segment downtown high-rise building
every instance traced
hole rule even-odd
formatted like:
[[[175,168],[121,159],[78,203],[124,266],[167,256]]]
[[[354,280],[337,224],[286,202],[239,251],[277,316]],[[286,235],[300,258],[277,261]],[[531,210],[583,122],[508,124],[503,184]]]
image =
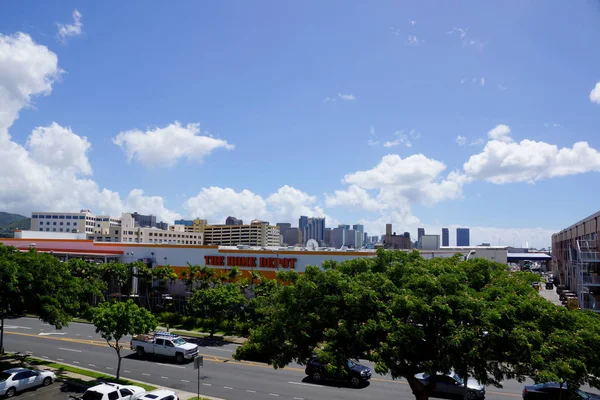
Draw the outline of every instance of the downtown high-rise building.
[[[363,247],[364,245],[364,234],[365,236],[364,229],[364,225],[360,224],[355,224],[357,225],[353,225],[352,229],[357,232],[357,236],[355,246],[355,248],[359,249]]]
[[[447,228],[442,228],[442,246],[444,247],[448,247],[449,245],[449,229]]]
[[[303,237],[304,243],[311,239],[315,240],[320,244],[325,241],[325,217],[311,217],[311,218],[302,215],[299,219],[299,227],[303,233]]]
[[[423,228],[418,228],[417,243],[417,248],[421,248],[421,239],[425,234],[425,229]]]
[[[470,232],[469,228],[457,228],[456,231],[456,237],[457,235],[456,244],[458,246],[470,246]]]

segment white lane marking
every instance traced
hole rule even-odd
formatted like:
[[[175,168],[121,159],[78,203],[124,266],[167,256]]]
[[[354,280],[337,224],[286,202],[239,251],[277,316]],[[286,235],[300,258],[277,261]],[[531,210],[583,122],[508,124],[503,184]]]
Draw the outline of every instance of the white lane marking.
[[[295,400],[305,400],[303,398],[297,397],[292,398]]]
[[[157,363],[158,365],[171,367],[175,368],[184,369],[186,368],[183,366],[170,365],[170,364]]]
[[[170,379],[168,377],[162,376],[160,377],[163,379]]]
[[[82,336],[80,334],[76,334],[76,336]]]
[[[292,384],[299,385],[303,385],[313,387],[323,387],[322,385],[318,385],[306,383],[300,382],[294,382],[290,381],[287,383]]]
[[[42,356],[42,358],[50,359],[49,358],[48,356]]]
[[[37,335],[41,336],[56,335],[65,335],[68,333],[66,332],[49,332],[47,333],[41,332]]]
[[[185,380],[182,379],[181,381],[187,383],[189,383],[191,381]]]
[[[202,383],[203,386],[212,386],[212,384],[206,383]]]
[[[252,390],[246,390],[246,392],[252,393],[256,393],[256,391]]]
[[[269,393],[270,397],[271,396],[279,397],[280,395],[279,394]]]
[[[130,373],[132,372],[128,370],[124,370],[125,373]]]
[[[56,359],[59,361],[64,361],[64,359],[58,358]]]
[[[223,351],[228,352],[234,352],[234,350],[226,349],[217,348],[211,347],[207,347],[213,350]]]
[[[92,364],[87,364],[89,365],[87,366],[96,367],[96,365]]]
[[[73,361],[74,364],[80,364],[80,362],[78,361]]]
[[[24,352],[27,354],[33,354],[33,352],[29,351]]]
[[[106,369],[110,370],[114,370],[113,369],[112,367],[106,367]]]
[[[234,389],[232,387],[224,386],[223,388],[225,389],[232,390]]]
[[[59,350],[68,351],[81,353],[83,351],[81,350],[72,349],[64,348],[59,348]]]
[[[141,373],[143,374],[141,375],[150,376],[150,374],[146,373]]]
[[[15,325],[6,325],[5,324],[4,329],[32,329],[29,327],[19,326]]]
[[[88,336],[88,338],[92,338],[92,336]]]

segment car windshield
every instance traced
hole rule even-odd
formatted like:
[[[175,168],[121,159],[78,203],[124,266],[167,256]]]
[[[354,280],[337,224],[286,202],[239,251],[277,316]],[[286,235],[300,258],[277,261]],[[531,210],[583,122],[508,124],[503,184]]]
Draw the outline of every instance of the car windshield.
[[[186,341],[184,339],[180,338],[175,338],[177,339],[173,339],[172,341],[174,345],[182,345],[186,343]]]
[[[576,392],[582,399],[589,399],[591,396],[587,393],[579,389],[577,389]]]
[[[463,385],[464,383],[463,379],[461,378],[456,374],[452,374],[451,377],[456,380],[459,384]]]
[[[0,375],[0,382],[6,381],[11,375],[11,374],[5,372],[1,372]]]
[[[347,361],[347,365],[349,368],[353,368],[356,364],[353,361],[349,360]]]
[[[87,390],[83,395],[81,399],[82,400],[102,400],[103,396],[103,394],[95,391]]]

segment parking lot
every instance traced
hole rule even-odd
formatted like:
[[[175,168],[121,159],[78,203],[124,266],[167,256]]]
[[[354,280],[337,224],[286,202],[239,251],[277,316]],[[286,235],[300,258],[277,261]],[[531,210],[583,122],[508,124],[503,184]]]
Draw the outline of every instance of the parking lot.
[[[30,400],[34,399],[39,400],[68,400],[70,395],[81,395],[85,391],[77,387],[61,382],[56,382],[51,385],[46,387],[40,387],[22,392],[17,394],[13,399],[25,399]]]

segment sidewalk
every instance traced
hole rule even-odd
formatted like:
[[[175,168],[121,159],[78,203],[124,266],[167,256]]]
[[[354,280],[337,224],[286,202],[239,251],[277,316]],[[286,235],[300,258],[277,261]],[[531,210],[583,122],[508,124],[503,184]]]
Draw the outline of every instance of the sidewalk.
[[[539,291],[541,296],[554,304],[559,306],[563,306],[563,305],[560,300],[559,295],[557,294],[555,289],[551,290],[546,289],[542,286]]]
[[[61,371],[58,380],[69,382],[72,385],[80,387],[83,389],[90,387],[98,379],[66,371]],[[158,389],[164,389],[174,391],[181,400],[188,400],[197,396],[197,393],[193,393],[184,391],[179,391],[175,389],[156,385],[157,384],[135,380],[143,384],[154,386],[158,386]],[[41,365],[36,367],[37,369],[44,370],[49,370],[59,375],[59,370]],[[208,396],[200,394],[200,399],[213,400],[225,400],[225,399]],[[73,367],[80,368],[82,367],[73,365]],[[89,384],[84,384],[89,381]],[[67,365],[71,364],[65,364],[63,361],[63,364]]]

